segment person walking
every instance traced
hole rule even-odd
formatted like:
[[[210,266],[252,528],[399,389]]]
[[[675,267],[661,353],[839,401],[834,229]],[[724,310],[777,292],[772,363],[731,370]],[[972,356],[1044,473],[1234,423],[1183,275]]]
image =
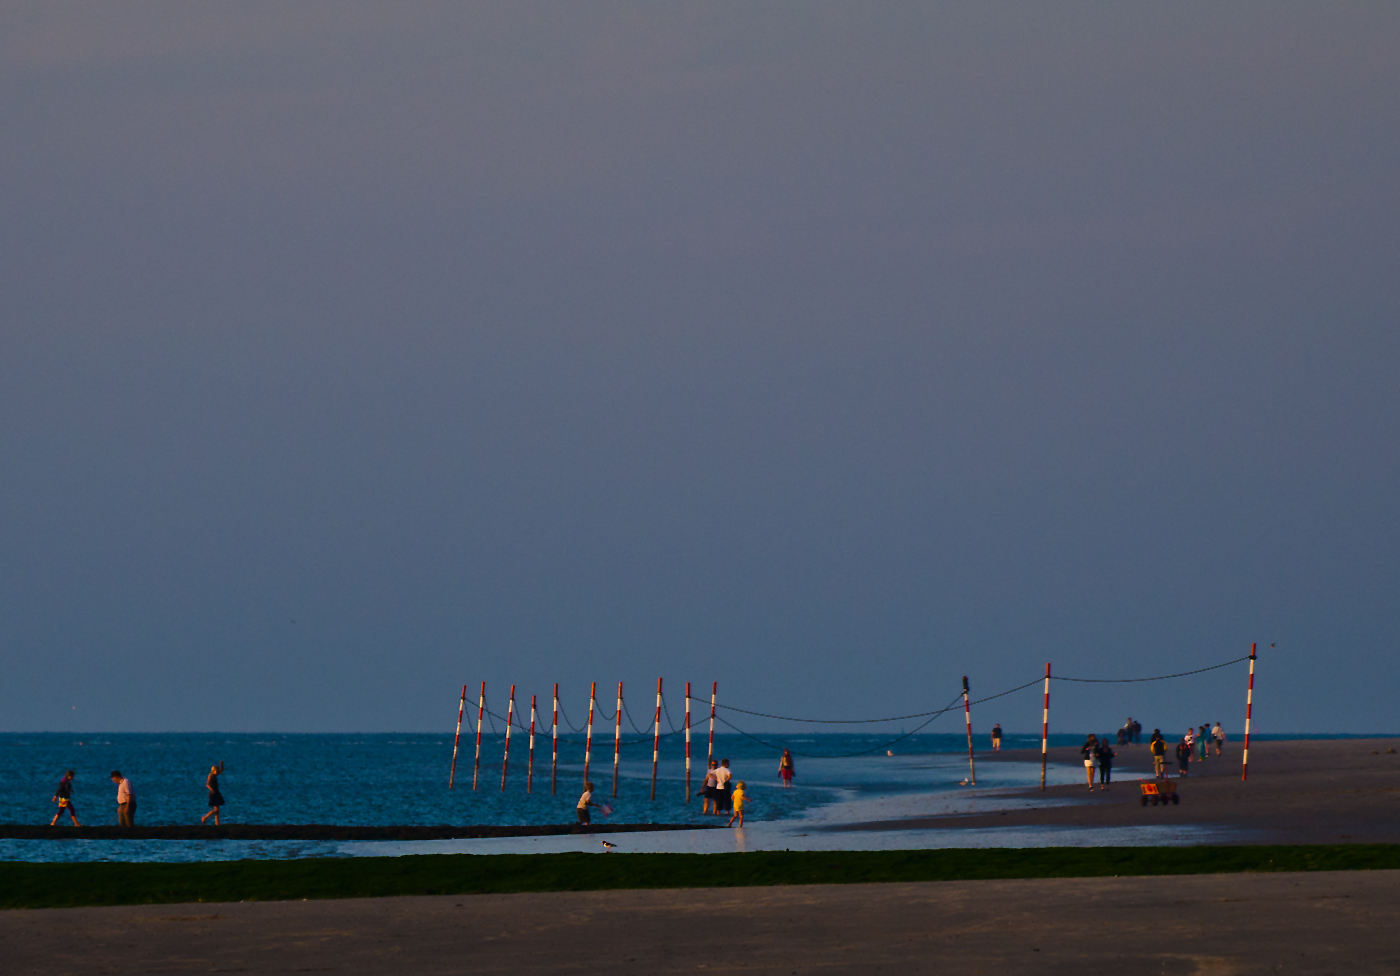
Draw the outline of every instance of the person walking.
[[[1116,754],[1109,742],[1107,733],[1100,741],[1098,756],[1099,764],[1099,777],[1100,789],[1104,790],[1111,781],[1111,773],[1114,759]]]
[[[1164,778],[1165,768],[1165,758],[1166,752],[1165,741],[1159,729],[1154,729],[1149,744],[1150,751],[1153,758],[1154,776],[1158,779]]]
[[[745,790],[745,783],[738,780],[732,796],[733,812],[727,826],[733,826],[737,818],[739,827],[743,828],[744,812],[747,801]]]
[[[793,779],[795,775],[795,771],[793,759],[790,749],[784,748],[780,759],[779,768],[779,774],[784,788],[791,788]]]
[[[220,775],[224,770],[224,762],[222,761],[216,766],[212,766],[206,780],[206,787],[209,793],[208,800],[209,811],[201,819],[201,824],[205,824],[209,817],[213,816],[215,826],[220,825],[220,808],[224,805],[225,801],[220,791],[218,780]]]
[[[579,825],[587,826],[591,824],[590,807],[602,807],[591,799],[594,788],[593,782],[586,782],[584,790],[577,804],[577,821]]]
[[[716,813],[732,812],[732,788],[729,784],[732,777],[729,758],[723,758],[715,772],[716,776]]]
[[[137,808],[136,794],[130,780],[124,777],[120,770],[113,770],[110,775],[111,780],[117,785],[117,797],[118,819],[120,826],[133,827]]]
[[[73,826],[81,826],[76,814],[72,799],[72,788],[75,771],[70,769],[65,772],[56,789],[53,800],[58,805],[58,809],[49,826],[54,826],[66,812],[70,817]]]
[[[1176,755],[1179,771],[1179,776],[1186,777],[1189,773],[1189,766],[1193,753],[1193,749],[1188,737],[1183,737],[1176,747]]]
[[[1212,731],[1212,736],[1215,746],[1215,752],[1217,756],[1222,755],[1224,744],[1226,740],[1226,735],[1220,722],[1217,721]]]
[[[1203,762],[1208,756],[1208,746],[1210,737],[1209,732],[1209,723],[1204,723],[1199,727],[1196,741],[1198,745],[1200,754],[1200,758]]]
[[[1002,731],[999,724],[995,724],[991,732],[991,741],[993,752],[999,752],[1001,747],[1002,737]]]
[[[1094,778],[1099,762],[1099,744],[1096,734],[1090,734],[1081,748],[1081,752],[1084,757],[1084,762],[1088,787],[1092,791],[1094,787]]]

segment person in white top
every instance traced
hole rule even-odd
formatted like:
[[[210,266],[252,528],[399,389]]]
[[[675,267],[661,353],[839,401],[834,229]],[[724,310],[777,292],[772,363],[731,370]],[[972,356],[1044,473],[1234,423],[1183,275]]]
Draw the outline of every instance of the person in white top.
[[[129,827],[134,826],[134,820],[137,805],[134,790],[129,779],[125,778],[120,771],[113,770],[110,777],[117,786],[117,801],[119,825]]]
[[[591,799],[594,786],[593,782],[587,782],[577,805],[577,820],[580,825],[587,825],[591,824],[590,807],[602,807]]]
[[[716,780],[716,804],[715,813],[727,812],[732,809],[732,800],[728,785],[732,775],[729,765],[730,760],[726,758],[721,760],[720,766],[715,770]]]
[[[1211,733],[1215,743],[1215,751],[1217,756],[1221,755],[1223,750],[1223,746],[1226,740],[1226,735],[1221,724],[1218,720]]]

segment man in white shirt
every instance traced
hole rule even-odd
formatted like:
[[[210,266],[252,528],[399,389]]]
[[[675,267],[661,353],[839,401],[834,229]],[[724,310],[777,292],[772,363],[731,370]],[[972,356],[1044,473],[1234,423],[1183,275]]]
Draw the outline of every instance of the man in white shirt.
[[[731,794],[728,785],[733,773],[729,769],[730,760],[726,758],[721,760],[719,768],[715,770],[716,784],[716,797],[717,811],[730,811],[732,806]]]
[[[124,777],[120,771],[114,770],[110,775],[113,782],[117,784],[117,802],[119,826],[133,827],[137,805],[133,787],[129,780]]]
[[[1221,755],[1223,751],[1223,746],[1226,740],[1226,735],[1221,724],[1218,720],[1211,732],[1215,745],[1215,751],[1217,756]]]

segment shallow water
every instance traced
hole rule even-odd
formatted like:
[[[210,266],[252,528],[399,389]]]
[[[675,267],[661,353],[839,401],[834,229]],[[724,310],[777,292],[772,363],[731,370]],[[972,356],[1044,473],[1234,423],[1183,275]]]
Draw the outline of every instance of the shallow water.
[[[139,824],[194,824],[207,809],[204,779],[210,764],[224,759],[225,820],[238,823],[435,824],[533,825],[572,822],[582,779],[582,736],[562,736],[557,793],[550,794],[549,739],[537,738],[534,793],[526,793],[526,744],[516,737],[505,791],[501,789],[502,742],[487,740],[477,791],[471,789],[473,744],[468,741],[459,760],[456,789],[447,790],[451,735],[0,734],[0,790],[8,798],[12,823],[48,823],[56,809],[49,800],[64,768],[76,768],[75,803],[84,824],[115,824],[114,788],[106,773],[119,767],[137,786]],[[850,832],[825,829],[843,823],[928,815],[952,804],[1004,803],[979,791],[1030,786],[1038,783],[1039,764],[999,763],[978,767],[978,798],[958,783],[967,777],[966,739],[959,735],[917,735],[898,743],[899,755],[839,756],[884,745],[890,736],[837,734],[788,738],[796,750],[833,758],[797,757],[797,787],[785,790],[778,784],[776,755],[767,747],[736,735],[717,735],[715,755],[731,757],[735,778],[745,780],[752,801],[744,830],[630,834],[618,842],[627,850],[887,849],[957,846],[1021,846],[1204,842],[1199,829],[1180,831],[1155,825],[1116,831],[1015,830]],[[596,839],[572,837],[407,842],[209,841],[0,841],[0,859],[33,861],[102,860],[175,861],[419,853],[446,851],[494,852],[595,849]],[[650,738],[626,737],[617,800],[611,793],[612,740],[595,735],[592,772],[598,798],[612,805],[611,822],[715,823],[700,814],[698,798],[686,797],[683,744],[676,738],[663,740],[656,801],[650,800]],[[1079,782],[1081,769],[1051,766],[1050,782]],[[692,791],[698,789],[706,741],[696,736]],[[1006,748],[1039,747],[1038,736],[1007,736]],[[1079,736],[1052,736],[1052,745],[1078,745]]]

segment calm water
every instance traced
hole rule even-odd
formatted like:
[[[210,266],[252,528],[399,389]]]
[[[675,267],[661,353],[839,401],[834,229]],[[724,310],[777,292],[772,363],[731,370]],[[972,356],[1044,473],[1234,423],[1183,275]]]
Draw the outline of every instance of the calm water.
[[[537,737],[533,793],[526,793],[527,752],[523,738],[514,738],[506,790],[501,789],[502,742],[485,741],[478,790],[472,791],[472,745],[464,741],[454,791],[446,789],[453,742],[450,735],[118,734],[0,734],[0,790],[8,799],[10,823],[48,823],[56,810],[50,799],[64,769],[77,770],[74,799],[81,821],[94,825],[115,823],[115,789],[107,773],[120,768],[137,788],[140,825],[193,824],[208,810],[204,780],[210,765],[222,760],[228,765],[221,779],[225,822],[254,823],[535,825],[572,822],[584,772],[582,736],[561,737],[557,792],[551,795],[549,739]],[[966,738],[955,734],[915,735],[897,744],[892,758],[881,749],[863,756],[833,758],[883,745],[891,735],[828,734],[784,738],[797,756],[797,788],[785,791],[778,786],[776,754],[769,747],[736,735],[716,735],[716,757],[730,757],[736,778],[746,781],[753,803],[748,816],[755,821],[788,820],[883,798],[956,791],[966,772]],[[686,799],[682,742],[664,739],[655,801],[649,800],[651,739],[625,737],[618,798],[611,800],[612,740],[595,735],[592,774],[600,799],[612,804],[611,822],[714,822],[700,815],[698,798]],[[301,856],[339,853],[342,845],[313,842],[224,842],[0,841],[0,859],[188,859]],[[1025,765],[985,765],[979,770],[978,787],[1014,787],[1034,784],[1039,770]],[[700,788],[706,740],[696,736],[693,790]],[[1039,737],[1010,735],[1006,747],[1039,747]],[[1079,745],[1078,735],[1052,736],[1052,745]]]

